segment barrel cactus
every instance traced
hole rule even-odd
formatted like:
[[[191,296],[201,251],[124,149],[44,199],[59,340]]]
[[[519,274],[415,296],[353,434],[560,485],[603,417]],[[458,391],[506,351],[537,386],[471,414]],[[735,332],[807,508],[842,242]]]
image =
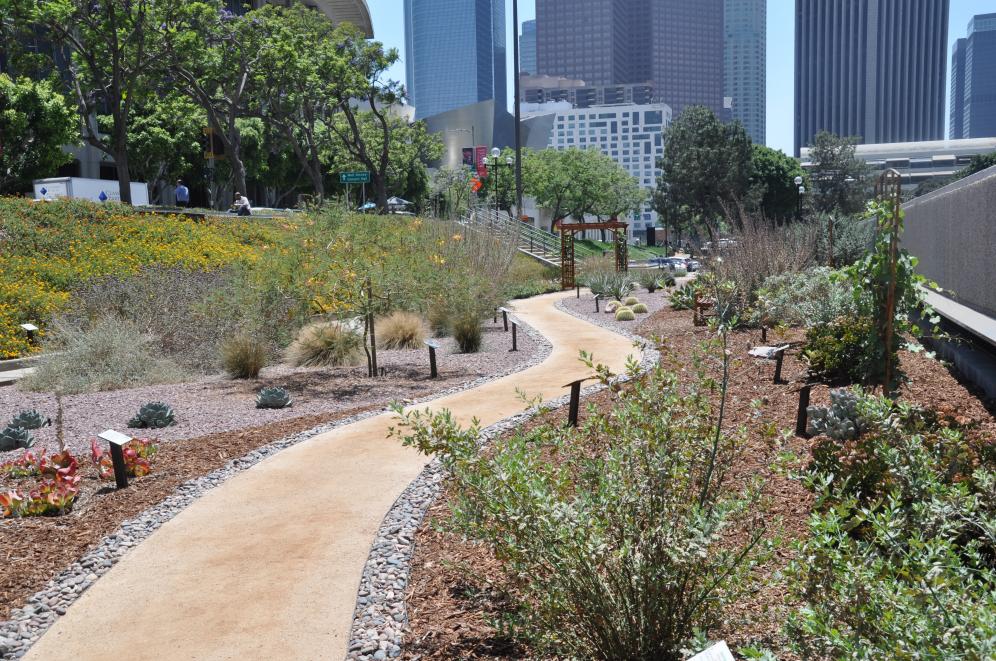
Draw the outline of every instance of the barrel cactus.
[[[647,314],[649,311],[646,305],[642,303],[638,303],[631,307],[632,311],[637,314]]]
[[[0,433],[0,452],[5,452],[25,448],[29,448],[34,445],[35,439],[29,430],[22,427],[18,427],[11,425],[3,429]]]
[[[128,421],[128,427],[135,428],[143,428],[158,429],[167,427],[176,424],[175,415],[174,411],[168,404],[161,402],[151,402],[142,406],[137,415]]]
[[[42,416],[37,410],[22,410],[11,420],[10,427],[18,427],[29,430],[39,429],[45,426],[51,425],[51,420]]]
[[[266,387],[259,391],[256,398],[256,408],[280,409],[291,405],[292,399],[290,394],[286,389],[278,387]]]
[[[623,302],[625,306],[632,306],[638,304],[639,302],[638,298],[634,296],[628,296]]]
[[[856,439],[865,429],[862,418],[858,409],[859,395],[844,389],[830,391],[831,403],[830,408],[811,406],[807,408],[808,421],[807,432],[813,435],[819,435],[824,434],[837,441],[844,441]]]
[[[632,309],[625,307],[620,307],[615,314],[615,321],[631,321],[635,320],[635,315]]]

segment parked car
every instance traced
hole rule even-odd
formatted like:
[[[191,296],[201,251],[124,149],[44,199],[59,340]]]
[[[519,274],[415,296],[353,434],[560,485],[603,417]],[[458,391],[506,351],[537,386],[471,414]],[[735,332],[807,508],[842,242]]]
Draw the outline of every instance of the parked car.
[[[690,259],[686,260],[686,270],[690,272],[698,271],[701,266],[699,261],[694,259]]]

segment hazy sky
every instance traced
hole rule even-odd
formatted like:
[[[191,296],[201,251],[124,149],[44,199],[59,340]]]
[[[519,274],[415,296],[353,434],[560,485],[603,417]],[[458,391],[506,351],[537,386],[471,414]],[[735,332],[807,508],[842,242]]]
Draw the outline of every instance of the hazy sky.
[[[794,100],[793,93],[794,43],[792,37],[794,30],[794,0],[768,0],[767,85],[767,144],[793,154],[793,122]],[[367,0],[372,15],[376,39],[399,50],[402,60],[392,72],[392,78],[401,81],[405,80],[404,55],[403,0]],[[948,75],[950,75],[950,48],[955,39],[966,36],[967,22],[976,14],[996,12],[996,0],[950,0],[951,8],[948,54]],[[520,22],[534,18],[534,0],[520,0],[519,8]],[[511,0],[507,12],[507,32],[511,40]],[[508,50],[511,70],[511,41]],[[509,81],[509,99],[513,98]]]

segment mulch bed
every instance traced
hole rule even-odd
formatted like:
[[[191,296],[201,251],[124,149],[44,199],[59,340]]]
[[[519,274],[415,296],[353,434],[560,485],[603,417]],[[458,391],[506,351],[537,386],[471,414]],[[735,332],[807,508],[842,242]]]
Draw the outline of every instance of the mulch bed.
[[[742,458],[729,477],[734,485],[759,475],[763,481],[763,508],[769,536],[780,540],[773,556],[755,571],[756,588],[727,608],[727,618],[719,630],[709,632],[712,639],[725,639],[733,650],[746,645],[770,648],[781,659],[793,659],[781,630],[788,613],[795,609],[781,573],[793,556],[793,543],[806,535],[806,522],[814,498],[800,483],[772,467],[777,455],[787,450],[798,457],[796,468],[809,462],[811,442],[800,437],[763,434],[762,428],[773,424],[776,429],[792,431],[795,427],[799,388],[806,377],[806,367],[795,348],[786,355],[781,376],[787,383],[773,384],[774,361],[757,361],[747,356],[747,350],[761,343],[759,332],[743,331],[731,335],[731,348],[735,360],[731,373],[727,428],[747,427],[748,435]],[[403,659],[531,659],[531,652],[501,634],[493,625],[508,609],[501,586],[494,583],[501,575],[499,563],[485,547],[469,543],[443,529],[449,511],[446,492],[432,507],[418,533],[407,597],[410,624]],[[990,408],[941,363],[922,354],[902,351],[899,358],[908,381],[899,394],[901,400],[929,407],[962,427],[967,436],[992,439],[996,434],[996,421]],[[710,332],[692,324],[692,312],[666,309],[654,314],[636,331],[645,337],[660,336],[679,359],[686,362]],[[801,331],[790,331],[784,336],[769,336],[768,345],[803,340]],[[814,387],[811,403],[824,406],[829,400],[829,387]],[[610,404],[610,394],[602,392],[585,400],[604,411]],[[559,409],[531,422],[529,426],[565,419],[565,412]]]
[[[153,472],[145,477],[132,480],[128,489],[115,491],[113,482],[100,481],[88,454],[77,455],[83,479],[79,496],[68,514],[56,517],[36,517],[0,520],[0,620],[8,619],[12,609],[23,606],[27,598],[43,588],[50,579],[69,566],[124,522],[171,495],[180,484],[223,467],[226,463],[274,441],[324,424],[380,408],[383,404],[372,404],[337,412],[299,417],[241,430],[213,434],[161,444],[153,462]],[[0,479],[0,488],[13,485],[14,481]]]

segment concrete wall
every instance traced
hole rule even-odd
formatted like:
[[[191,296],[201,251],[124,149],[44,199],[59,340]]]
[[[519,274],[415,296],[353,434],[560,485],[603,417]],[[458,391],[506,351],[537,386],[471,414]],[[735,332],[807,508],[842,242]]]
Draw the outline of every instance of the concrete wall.
[[[952,299],[996,319],[996,166],[916,199],[904,205],[906,213],[903,247],[919,259],[918,271],[941,286]]]

